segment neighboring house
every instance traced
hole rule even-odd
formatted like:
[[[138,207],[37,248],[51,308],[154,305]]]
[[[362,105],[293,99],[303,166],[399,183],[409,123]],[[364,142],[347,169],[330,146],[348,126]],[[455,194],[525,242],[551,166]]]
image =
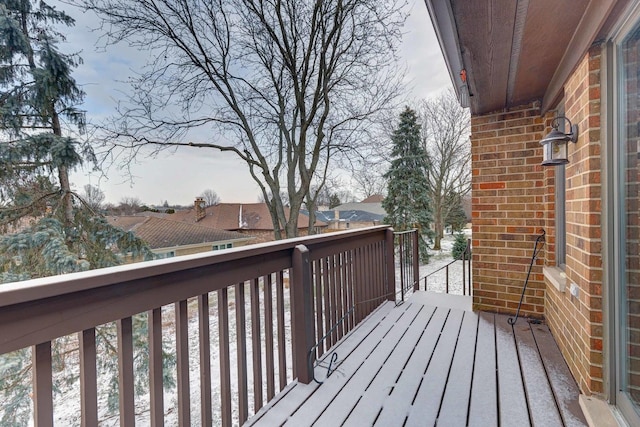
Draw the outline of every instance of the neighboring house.
[[[200,225],[181,222],[164,218],[137,216],[111,216],[107,218],[110,224],[124,230],[133,232],[135,236],[146,242],[154,253],[170,257],[243,246],[251,242],[254,238],[240,233],[217,229]]]
[[[222,230],[234,231],[255,237],[254,244],[274,240],[274,228],[268,208],[265,203],[222,203],[212,206],[205,207],[202,198],[196,198],[193,208],[177,212],[171,216],[173,220],[187,223],[196,224]],[[298,232],[301,237],[308,234],[309,217],[301,214],[298,219]],[[326,223],[316,221],[315,225],[320,233],[327,227]],[[289,209],[285,207],[285,214],[289,215]]]
[[[380,225],[383,223],[384,215],[358,210],[346,210],[344,211],[332,210],[320,211],[316,212],[317,219],[329,225],[328,226],[326,231],[330,231],[352,229],[368,227]],[[308,211],[301,211],[304,215],[308,215]]]
[[[611,403],[632,426],[640,424],[640,2],[621,0],[545,1],[482,0],[466,1],[426,0],[427,5],[460,103],[471,108],[474,309],[514,314],[526,278],[535,238],[544,228],[547,242],[532,272],[521,310],[524,315],[546,319],[583,394],[597,399],[580,398],[588,413],[601,401]],[[541,142],[550,132],[555,116],[564,116],[577,126],[577,142],[568,142],[568,163],[544,168]],[[563,141],[546,144],[550,161],[564,153]],[[558,132],[570,134],[570,124],[558,119]]]
[[[382,201],[385,196],[379,195],[373,195],[368,197],[360,202],[345,203],[334,208],[333,210],[340,211],[362,211],[384,216],[386,216],[386,212],[382,207]]]

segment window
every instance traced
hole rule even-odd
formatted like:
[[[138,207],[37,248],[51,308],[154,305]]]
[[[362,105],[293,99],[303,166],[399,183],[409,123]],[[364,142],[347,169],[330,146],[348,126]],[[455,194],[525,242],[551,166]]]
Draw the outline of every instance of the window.
[[[219,246],[217,245],[213,245],[212,248],[213,252],[214,251],[219,249]]]
[[[615,170],[617,174],[617,185],[614,191],[616,213],[614,217],[615,226],[614,237],[616,241],[614,249],[617,254],[615,289],[617,303],[613,306],[617,319],[617,348],[620,353],[616,357],[618,369],[616,405],[633,425],[640,421],[640,376],[638,372],[640,365],[640,313],[638,309],[640,305],[640,130],[639,122],[640,112],[640,61],[638,60],[640,51],[640,15],[637,11],[634,19],[616,42],[616,75],[617,113],[615,117],[617,136],[615,143]]]
[[[226,248],[232,248],[233,247],[232,243],[228,243],[226,246]]]

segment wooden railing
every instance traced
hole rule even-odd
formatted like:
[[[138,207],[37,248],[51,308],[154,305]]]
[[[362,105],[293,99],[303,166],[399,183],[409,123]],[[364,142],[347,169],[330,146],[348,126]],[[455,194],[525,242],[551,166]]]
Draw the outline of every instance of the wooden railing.
[[[57,368],[52,347],[60,337],[71,336],[76,340],[79,369],[81,421],[84,426],[97,425],[104,413],[98,402],[104,394],[104,385],[95,361],[102,358],[95,339],[103,326],[115,321],[118,342],[112,344],[117,354],[117,376],[120,426],[132,426],[142,412],[152,426],[163,425],[167,412],[177,413],[175,424],[229,425],[242,423],[295,378],[304,383],[311,382],[313,375],[312,356],[319,357],[384,301],[395,299],[393,231],[383,226],[288,240],[227,250],[0,285],[0,355],[31,347],[33,415],[36,427],[54,425],[53,379]],[[148,407],[141,409],[135,393],[137,381],[134,369],[136,320],[146,317],[148,364]],[[176,411],[167,409],[165,400],[167,367],[163,365],[169,340],[175,343]],[[199,382],[190,382],[190,372],[200,376]],[[199,402],[192,414],[192,399]]]

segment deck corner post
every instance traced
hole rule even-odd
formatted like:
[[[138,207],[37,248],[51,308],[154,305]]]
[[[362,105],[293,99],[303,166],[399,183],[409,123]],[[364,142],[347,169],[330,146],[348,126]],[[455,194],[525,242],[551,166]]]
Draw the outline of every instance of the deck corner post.
[[[309,384],[313,378],[313,369],[309,353],[314,345],[313,341],[314,337],[312,290],[311,281],[311,270],[308,247],[298,244],[293,250],[292,259],[292,284],[291,288],[292,316],[291,324],[293,341],[293,363],[294,375],[300,383]]]
[[[395,241],[394,231],[391,227],[386,229],[385,241],[386,243],[386,252],[385,256],[386,260],[386,279],[387,287],[386,291],[387,295],[387,300],[395,302],[396,295],[395,294],[395,259],[394,261],[395,251],[394,245]]]
[[[418,231],[414,230],[412,234],[413,244],[413,291],[419,291],[419,240]]]

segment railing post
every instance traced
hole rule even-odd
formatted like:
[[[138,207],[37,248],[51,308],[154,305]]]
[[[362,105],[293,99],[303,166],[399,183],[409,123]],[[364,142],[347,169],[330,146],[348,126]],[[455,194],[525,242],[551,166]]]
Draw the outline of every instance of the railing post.
[[[387,300],[395,302],[395,264],[394,257],[395,253],[394,242],[394,232],[392,228],[388,228],[385,233],[386,233],[386,264]]]
[[[293,282],[291,286],[292,319],[291,323],[293,342],[293,363],[294,375],[300,383],[309,384],[313,377],[312,371],[313,369],[309,354],[313,345],[314,336],[311,274],[309,256],[309,251],[305,245],[298,245],[293,249],[292,270],[292,278]]]
[[[446,293],[449,294],[449,265],[446,265],[445,269],[446,277]]]
[[[471,297],[472,293],[472,280],[471,282],[472,276],[472,270],[471,259],[472,255],[471,250],[471,239],[468,239],[467,244],[468,258],[467,263],[468,261],[468,272],[467,270],[468,278],[469,294]]]
[[[414,230],[412,234],[413,242],[413,281],[414,287],[413,285],[414,292],[419,290],[419,240],[418,231]]]
[[[467,250],[466,252],[466,248],[462,255],[462,293],[464,297],[466,294],[466,272],[465,268],[466,256]]]

